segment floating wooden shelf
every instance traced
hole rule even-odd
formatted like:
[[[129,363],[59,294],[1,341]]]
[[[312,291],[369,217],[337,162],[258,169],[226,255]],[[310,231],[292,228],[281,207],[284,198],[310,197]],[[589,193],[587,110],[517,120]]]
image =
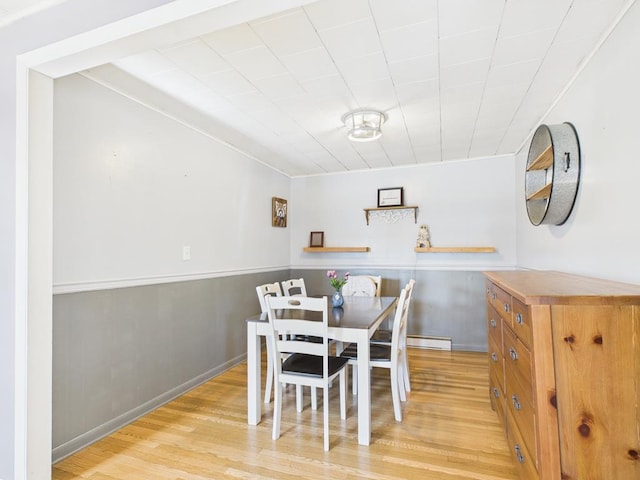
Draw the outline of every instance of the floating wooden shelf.
[[[536,157],[526,169],[526,171],[537,170],[545,170],[552,166],[554,158],[552,145],[551,144],[537,157]]]
[[[403,217],[400,215],[395,215],[391,212],[405,210],[413,210],[414,223],[417,223],[417,212],[418,206],[397,206],[393,207],[386,207],[368,208],[364,208],[367,225],[369,225],[370,217],[371,212],[380,212],[384,217],[385,221],[390,222],[394,222],[398,220]]]
[[[304,247],[302,251],[309,253],[332,252],[369,252],[371,247]]]
[[[532,200],[536,200],[550,198],[552,184],[550,183],[549,183],[527,197],[527,201]]]
[[[496,251],[495,247],[415,247],[414,251],[418,253],[492,253]]]

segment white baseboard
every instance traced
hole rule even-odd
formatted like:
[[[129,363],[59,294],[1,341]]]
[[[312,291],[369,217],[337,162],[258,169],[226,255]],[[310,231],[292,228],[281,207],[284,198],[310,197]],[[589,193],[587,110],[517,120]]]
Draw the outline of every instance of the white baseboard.
[[[415,336],[407,336],[407,346],[412,347],[424,348],[440,350],[444,350],[451,351],[451,344],[452,346],[451,338],[443,337]]]

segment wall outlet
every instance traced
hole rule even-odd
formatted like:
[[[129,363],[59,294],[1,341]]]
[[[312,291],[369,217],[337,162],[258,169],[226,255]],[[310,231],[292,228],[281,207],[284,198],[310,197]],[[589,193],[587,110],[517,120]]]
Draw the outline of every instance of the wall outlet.
[[[191,258],[191,251],[190,246],[183,246],[182,255],[183,262],[184,261],[189,261]]]

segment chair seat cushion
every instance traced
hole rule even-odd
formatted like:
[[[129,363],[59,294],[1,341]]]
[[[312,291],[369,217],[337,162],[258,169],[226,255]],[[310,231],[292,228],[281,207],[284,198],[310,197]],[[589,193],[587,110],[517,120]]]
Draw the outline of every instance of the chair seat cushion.
[[[283,362],[282,369],[283,373],[293,373],[303,375],[322,377],[323,365],[323,358],[319,356],[295,353],[291,355]],[[349,358],[328,356],[328,376],[335,374],[347,364]]]
[[[384,330],[380,329],[375,332],[370,341],[373,343],[390,343],[392,338],[392,331],[390,330]]]
[[[391,346],[386,344],[370,344],[370,361],[381,360],[390,360],[391,356]],[[352,343],[353,344],[349,344],[341,354],[341,356],[350,359],[357,359],[357,345]]]
[[[314,336],[308,335],[295,335],[295,340],[301,341],[305,341],[315,343],[323,343],[323,337]]]

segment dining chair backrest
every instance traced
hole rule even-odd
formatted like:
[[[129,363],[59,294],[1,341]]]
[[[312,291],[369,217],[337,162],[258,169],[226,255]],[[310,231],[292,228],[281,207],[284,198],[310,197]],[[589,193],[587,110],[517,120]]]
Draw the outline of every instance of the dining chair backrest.
[[[328,303],[325,297],[318,298],[297,296],[282,296],[280,297],[267,297],[266,299],[269,321],[276,335],[276,347],[278,352],[293,353],[300,353],[327,357],[329,352],[327,335],[328,329]],[[301,340],[305,336],[323,337],[323,342],[312,342]],[[320,312],[320,320],[317,315],[309,315],[309,312]],[[287,317],[285,318],[278,318],[277,314]],[[285,315],[281,314],[286,311],[290,311]]]
[[[381,292],[381,276],[360,275],[349,276],[347,283],[343,286],[342,291],[343,296],[370,296],[368,297],[380,296]]]
[[[402,364],[402,373],[403,375],[402,382],[405,392],[411,392],[410,373],[408,361],[407,348],[408,314],[413,292],[414,287],[416,283],[414,279],[411,279],[405,288],[407,291],[406,299],[407,319],[404,323],[403,329],[400,334],[399,346]]]
[[[410,301],[411,287],[408,285],[401,291],[395,312],[393,322],[391,344],[391,358],[396,359],[400,349],[404,348],[403,339],[406,335],[407,321]]]
[[[298,279],[293,279],[287,280],[282,282],[282,290],[284,296],[290,296],[297,295],[306,297],[307,293],[305,283],[303,277]]]
[[[282,291],[278,282],[274,282],[276,283],[265,284],[257,286],[256,289],[262,313],[267,312],[268,307],[264,297],[269,296],[276,296],[278,297],[282,296]]]
[[[416,282],[414,279],[410,279],[410,280],[406,286],[408,289],[407,301],[409,304],[412,298],[413,290]]]

